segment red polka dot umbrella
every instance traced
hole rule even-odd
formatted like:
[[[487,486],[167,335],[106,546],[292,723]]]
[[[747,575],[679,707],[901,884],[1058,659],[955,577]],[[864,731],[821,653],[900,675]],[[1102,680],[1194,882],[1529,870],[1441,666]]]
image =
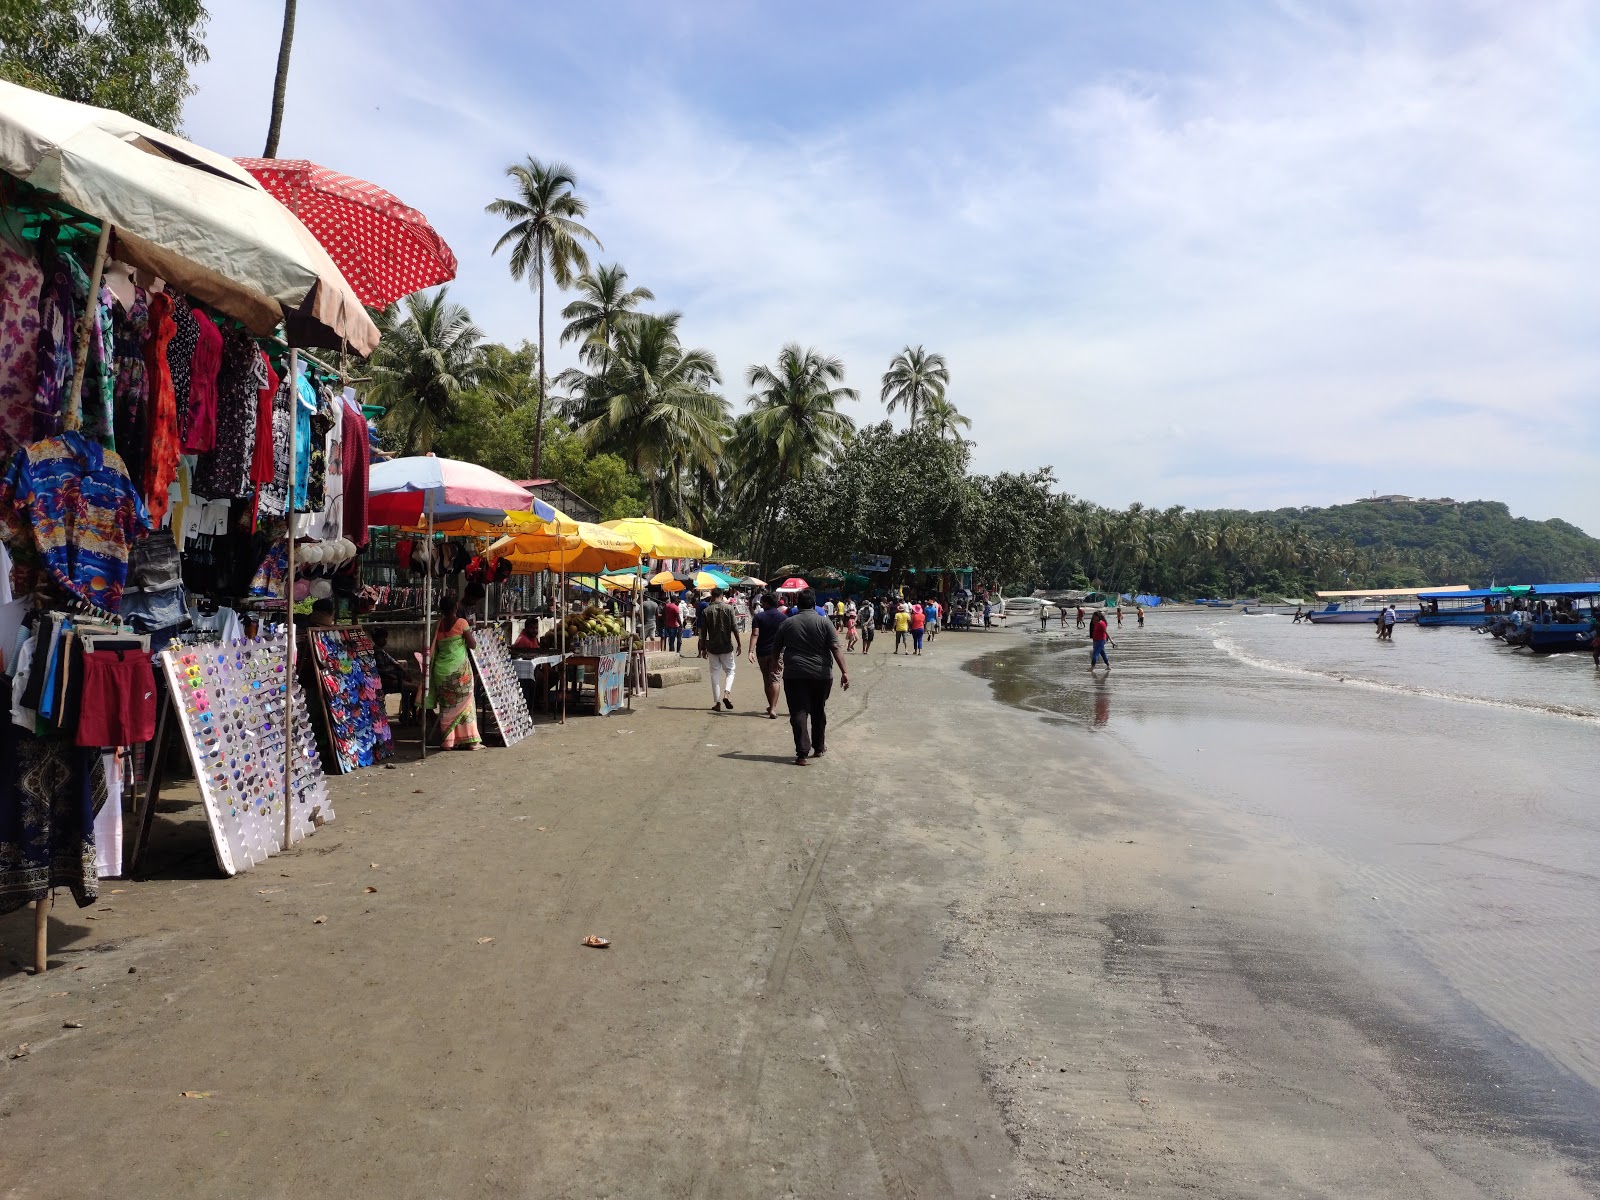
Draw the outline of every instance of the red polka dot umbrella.
[[[324,247],[363,304],[380,308],[412,293],[454,279],[458,260],[422,214],[375,184],[334,171],[305,160],[240,158],[236,159],[272,195],[294,213]]]

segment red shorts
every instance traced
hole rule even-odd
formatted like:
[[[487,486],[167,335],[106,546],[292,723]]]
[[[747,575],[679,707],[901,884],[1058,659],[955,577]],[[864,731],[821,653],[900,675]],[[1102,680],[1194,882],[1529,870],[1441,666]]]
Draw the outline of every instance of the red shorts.
[[[76,744],[85,747],[128,746],[150,741],[154,734],[156,710],[155,683],[150,654],[137,650],[84,652],[81,703]]]

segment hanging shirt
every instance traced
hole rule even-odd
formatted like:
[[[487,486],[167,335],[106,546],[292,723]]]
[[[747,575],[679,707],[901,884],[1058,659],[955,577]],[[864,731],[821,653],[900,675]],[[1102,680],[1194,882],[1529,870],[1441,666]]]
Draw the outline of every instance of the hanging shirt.
[[[111,311],[114,297],[110,289],[102,284],[93,307],[86,366],[80,397],[81,429],[105,448],[115,450],[114,429],[114,339]],[[75,311],[81,313],[89,303],[91,285],[87,274],[74,258],[64,257],[71,276]],[[67,394],[61,410],[63,418],[73,399]],[[70,328],[67,336],[69,356],[75,349]],[[71,365],[69,361],[67,392],[70,392]]]
[[[147,455],[146,433],[149,427],[149,377],[144,350],[149,330],[149,296],[145,289],[135,286],[132,306],[126,308],[115,300],[112,307],[113,363],[113,419],[115,447],[128,469],[131,478],[142,479]]]
[[[148,512],[117,453],[105,450],[83,432],[70,431],[19,450],[0,478],[0,534],[15,554],[20,544],[34,549],[55,584],[72,595],[112,612],[119,608],[131,543],[149,528]]]
[[[296,382],[296,391],[298,402],[295,408],[295,477],[294,506],[297,511],[307,510],[311,467],[313,432],[312,417],[318,413],[318,397],[315,389],[303,370]]]
[[[0,238],[0,457],[8,455],[19,446],[34,440],[33,419],[38,380],[39,313],[44,275],[37,261]]]
[[[193,312],[197,326],[197,341],[190,365],[188,421],[183,434],[184,453],[199,453],[212,450],[215,446],[217,426],[218,381],[222,363],[223,337],[213,321],[203,312]]]
[[[347,398],[343,406],[342,460],[344,487],[342,531],[360,549],[364,549],[369,542],[368,507],[370,460],[366,420],[359,407]]]
[[[32,435],[27,442],[53,436],[61,431],[65,396],[74,366],[74,333],[77,309],[74,304],[73,275],[69,267],[70,255],[50,244],[40,250],[43,281],[40,299],[36,357],[38,374],[34,403]]]
[[[180,450],[177,421],[176,401],[168,358],[168,347],[176,331],[176,323],[173,318],[173,297],[163,291],[151,295],[148,306],[148,337],[144,349],[149,391],[148,415],[149,421],[144,470],[141,476],[142,492],[154,525],[159,525],[166,515],[169,488],[175,478]]]

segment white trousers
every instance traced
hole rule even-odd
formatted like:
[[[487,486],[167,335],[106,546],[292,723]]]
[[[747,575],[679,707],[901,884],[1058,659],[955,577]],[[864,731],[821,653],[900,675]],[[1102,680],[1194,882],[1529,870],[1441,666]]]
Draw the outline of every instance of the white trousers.
[[[713,703],[718,705],[725,696],[730,698],[736,670],[737,656],[734,652],[721,653],[708,653]]]

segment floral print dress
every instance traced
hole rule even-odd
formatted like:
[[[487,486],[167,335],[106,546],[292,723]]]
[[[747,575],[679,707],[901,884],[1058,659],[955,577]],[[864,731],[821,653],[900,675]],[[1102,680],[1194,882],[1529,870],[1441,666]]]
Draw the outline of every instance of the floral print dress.
[[[17,250],[4,240],[0,240],[0,458],[8,455],[18,446],[33,441],[34,404],[38,380],[38,362],[39,314],[44,275],[39,263],[31,256]]]

